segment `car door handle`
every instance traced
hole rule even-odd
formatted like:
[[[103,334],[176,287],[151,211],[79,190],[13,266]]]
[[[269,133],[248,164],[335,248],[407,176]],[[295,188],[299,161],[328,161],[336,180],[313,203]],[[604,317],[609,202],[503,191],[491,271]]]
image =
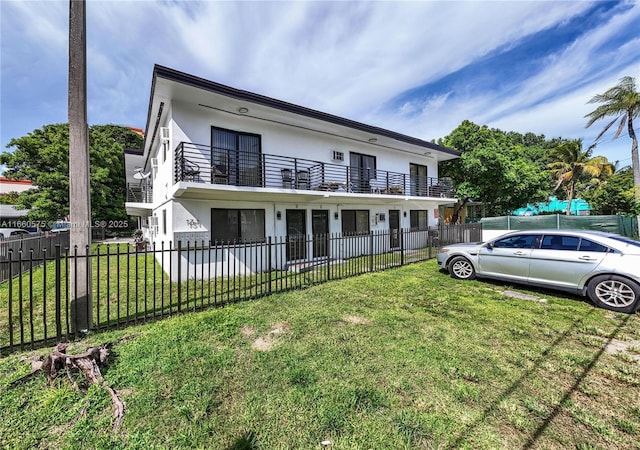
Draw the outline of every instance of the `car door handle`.
[[[514,251],[514,255],[519,256],[525,255],[526,253],[522,251],[516,251],[515,253]]]
[[[598,258],[594,258],[589,256],[584,255],[586,256],[581,256],[578,258],[579,260],[588,261],[596,261],[597,259]]]

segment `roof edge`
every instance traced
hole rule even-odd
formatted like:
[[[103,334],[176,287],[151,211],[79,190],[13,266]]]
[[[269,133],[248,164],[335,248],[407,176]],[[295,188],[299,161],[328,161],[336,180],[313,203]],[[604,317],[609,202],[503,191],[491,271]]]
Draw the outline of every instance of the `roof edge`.
[[[386,129],[366,124],[284,101],[232,87],[156,64],[154,68],[150,104],[150,109],[157,78],[162,78],[201,89],[217,93],[233,98],[259,104],[292,113],[343,126],[365,132],[382,136],[455,156],[460,156],[462,152],[424,140]],[[147,121],[147,128],[149,124],[151,110],[149,109]]]

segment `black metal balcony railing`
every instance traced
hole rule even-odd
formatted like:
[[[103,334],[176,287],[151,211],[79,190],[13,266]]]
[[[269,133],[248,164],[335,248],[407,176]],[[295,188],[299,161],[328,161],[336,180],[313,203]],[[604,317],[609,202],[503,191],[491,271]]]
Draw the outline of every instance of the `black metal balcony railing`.
[[[141,183],[127,183],[126,200],[127,202],[142,203],[152,203],[152,188],[150,183],[143,179]]]
[[[190,143],[180,142],[175,151],[175,182],[184,181],[241,186],[303,190],[328,191],[380,195],[397,195],[427,197],[454,197],[455,191],[452,181],[448,178],[437,178],[412,175],[382,170],[361,168],[321,162],[305,159],[242,151],[230,150]]]

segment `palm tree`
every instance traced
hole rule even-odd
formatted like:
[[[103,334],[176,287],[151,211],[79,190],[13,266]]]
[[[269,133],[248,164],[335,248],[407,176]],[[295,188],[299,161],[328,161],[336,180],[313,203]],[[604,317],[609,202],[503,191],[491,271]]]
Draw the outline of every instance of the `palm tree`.
[[[575,195],[575,190],[577,182],[583,177],[589,177],[592,179],[599,179],[605,175],[611,175],[613,172],[613,166],[609,162],[606,157],[601,156],[591,157],[593,146],[583,151],[581,140],[574,140],[565,142],[551,150],[550,155],[555,161],[547,165],[557,180],[556,190],[564,185],[567,192],[568,203],[566,213],[566,215],[570,215],[572,201]]]
[[[638,142],[633,125],[633,119],[640,115],[640,93],[636,88],[635,79],[629,75],[620,79],[618,84],[604,93],[594,96],[588,103],[598,103],[602,104],[593,111],[585,116],[590,119],[585,127],[589,127],[598,120],[608,117],[614,117],[612,121],[607,124],[595,140],[594,145],[611,127],[615,122],[619,120],[618,127],[612,139],[619,138],[626,124],[628,134],[632,141],[631,155],[635,193],[637,201],[640,201],[640,164],[638,154]],[[640,233],[640,216],[638,216],[639,235]]]

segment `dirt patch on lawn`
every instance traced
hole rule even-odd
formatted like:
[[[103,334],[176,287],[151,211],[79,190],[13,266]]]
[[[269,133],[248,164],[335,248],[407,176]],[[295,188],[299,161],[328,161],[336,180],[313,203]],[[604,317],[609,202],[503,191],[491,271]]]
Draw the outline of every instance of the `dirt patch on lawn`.
[[[264,335],[258,337],[252,341],[252,349],[259,351],[270,351],[278,341],[279,337],[289,332],[290,328],[290,325],[284,322],[280,322],[273,325],[269,331]],[[255,330],[250,327],[243,327],[243,334],[253,331],[250,335],[255,334]]]
[[[247,325],[243,325],[240,330],[243,337],[249,338],[253,336],[257,333],[257,329],[253,327]]]
[[[526,294],[508,290],[504,290],[506,291],[502,291],[502,294],[506,296],[525,300],[534,301],[542,303],[546,303],[547,301],[548,300],[535,296]]]
[[[613,339],[605,347],[605,351],[611,354],[624,353],[628,355],[639,363],[640,363],[640,354],[630,351],[630,348],[636,350],[640,348],[640,340],[628,341],[624,341]]]
[[[345,322],[353,324],[370,324],[371,322],[369,319],[354,315],[349,315],[341,317],[343,318],[341,319]]]

